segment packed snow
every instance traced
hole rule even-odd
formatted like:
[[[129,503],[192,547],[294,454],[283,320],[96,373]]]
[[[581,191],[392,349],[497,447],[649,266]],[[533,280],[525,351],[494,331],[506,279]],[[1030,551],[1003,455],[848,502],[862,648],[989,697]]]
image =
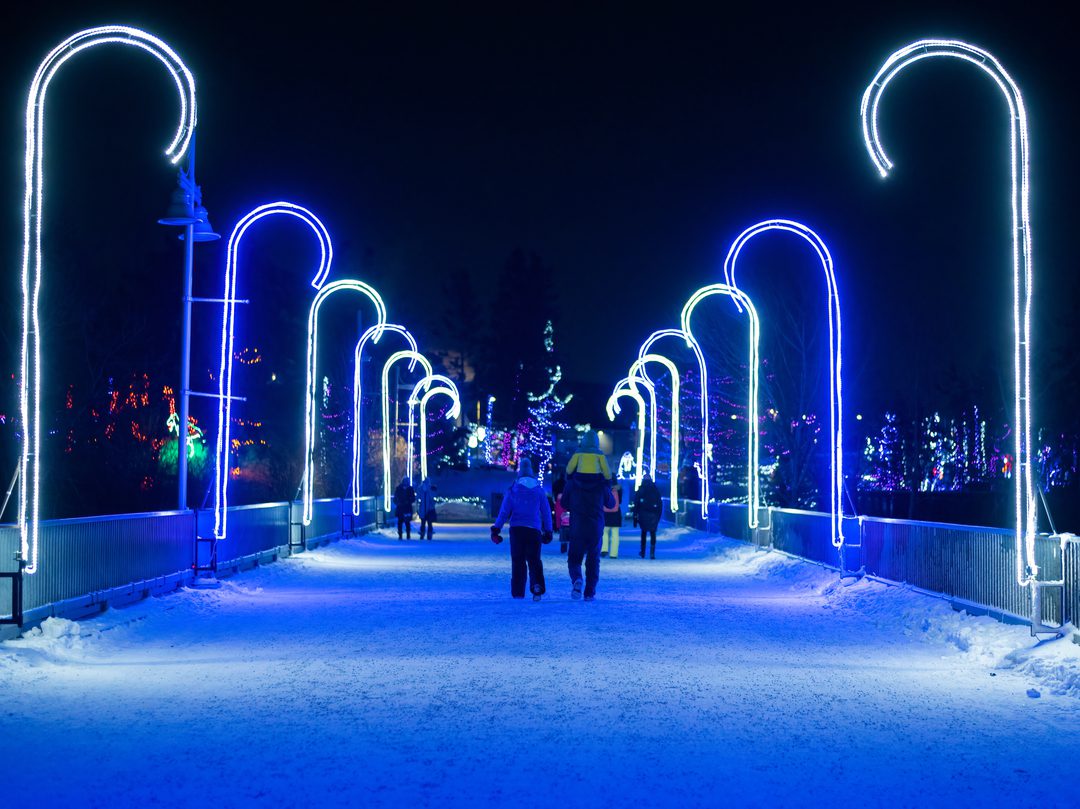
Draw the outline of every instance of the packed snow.
[[[278,806],[808,806],[1061,806],[1076,802],[1072,764],[1080,735],[1080,647],[1066,639],[1036,644],[1026,629],[956,612],[942,600],[867,580],[847,586],[821,567],[682,528],[661,533],[656,560],[638,559],[636,536],[625,530],[619,560],[603,559],[597,602],[571,601],[565,562],[556,542],[543,548],[549,592],[541,603],[510,600],[508,546],[488,543],[485,526],[439,527],[434,541],[400,542],[389,533],[348,540],[230,578],[218,590],[188,590],[76,622],[51,619],[21,639],[0,644],[0,732],[7,758],[4,806],[243,805]]]

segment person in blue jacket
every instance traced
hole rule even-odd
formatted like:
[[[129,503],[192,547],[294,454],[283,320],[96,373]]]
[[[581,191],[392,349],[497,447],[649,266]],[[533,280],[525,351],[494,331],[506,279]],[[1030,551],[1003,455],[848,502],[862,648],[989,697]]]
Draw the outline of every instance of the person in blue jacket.
[[[503,540],[499,534],[503,525],[509,523],[510,528],[511,572],[511,596],[516,599],[524,598],[527,571],[533,601],[540,601],[546,589],[541,558],[541,543],[546,544],[552,540],[551,510],[546,494],[534,475],[531,461],[524,457],[519,460],[518,477],[505,496],[497,518],[491,528],[492,541],[497,544]]]

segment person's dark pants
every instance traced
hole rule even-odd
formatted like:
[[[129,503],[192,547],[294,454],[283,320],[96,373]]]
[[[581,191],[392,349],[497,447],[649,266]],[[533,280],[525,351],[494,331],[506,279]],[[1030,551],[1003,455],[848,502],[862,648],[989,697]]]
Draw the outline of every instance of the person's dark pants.
[[[541,554],[541,534],[539,530],[527,527],[511,526],[509,532],[512,570],[511,577],[511,595],[515,598],[523,598],[525,594],[526,572],[530,583],[530,592],[542,594],[546,591]]]
[[[402,536],[403,529],[404,529],[406,537],[411,539],[411,524],[412,514],[410,513],[397,515],[397,531],[400,539]]]
[[[644,559],[646,548],[646,536],[647,534],[651,535],[651,547],[652,555],[655,556],[656,538],[656,529],[647,529],[644,527],[641,528],[641,547],[640,556]]]
[[[583,558],[585,562],[584,593],[586,597],[594,595],[599,577],[599,564],[603,525],[601,521],[595,531],[591,531],[584,537],[572,532],[570,537],[567,562],[570,578],[572,582],[582,578],[581,566]]]
[[[434,516],[434,512],[429,512],[429,515],[420,515],[420,526],[419,535],[422,540],[425,536],[425,529],[426,531],[426,538],[431,541],[433,534]]]

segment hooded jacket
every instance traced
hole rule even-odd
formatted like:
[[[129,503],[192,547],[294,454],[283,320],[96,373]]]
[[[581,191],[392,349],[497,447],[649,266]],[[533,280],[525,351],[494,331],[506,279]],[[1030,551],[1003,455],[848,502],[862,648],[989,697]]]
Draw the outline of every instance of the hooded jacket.
[[[569,478],[562,496],[562,504],[570,513],[570,538],[588,542],[599,539],[602,534],[604,526],[604,507],[612,508],[616,502],[611,492],[609,481],[598,475],[584,475],[578,474]]]
[[[510,488],[503,500],[498,516],[494,524],[497,531],[508,522],[510,527],[526,527],[547,533],[552,533],[551,510],[546,494],[536,479],[530,476],[523,476],[518,478]]]
[[[420,516],[423,517],[436,510],[435,497],[434,493],[437,488],[431,484],[430,479],[426,478],[421,484],[417,493],[417,511]]]
[[[656,530],[662,513],[662,502],[660,493],[656,484],[651,480],[643,480],[634,498],[634,510],[640,526],[644,529],[650,531]]]

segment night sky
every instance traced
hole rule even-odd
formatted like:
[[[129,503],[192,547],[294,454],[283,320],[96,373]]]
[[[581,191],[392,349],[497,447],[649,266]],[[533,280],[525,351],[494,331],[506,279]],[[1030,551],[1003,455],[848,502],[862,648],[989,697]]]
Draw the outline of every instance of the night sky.
[[[338,249],[334,278],[355,274],[382,289],[394,317],[424,335],[438,316],[441,278],[456,267],[469,270],[486,307],[497,271],[515,247],[538,253],[551,271],[563,311],[557,330],[568,381],[614,383],[650,330],[676,325],[681,304],[696,287],[719,280],[726,246],[746,226],[769,217],[795,218],[818,231],[834,253],[844,317],[846,392],[854,410],[902,406],[933,408],[938,389],[963,379],[998,405],[1009,390],[987,392],[986,368],[1007,369],[1012,341],[1006,109],[996,86],[968,64],[941,62],[911,67],[888,92],[881,125],[896,171],[882,182],[862,147],[858,113],[862,91],[888,53],[921,36],[956,36],[993,51],[1026,93],[1032,131],[1040,411],[1056,421],[1076,412],[1076,357],[1078,284],[1068,221],[1077,169],[1077,80],[1067,25],[1036,3],[993,14],[988,5],[904,4],[902,10],[758,4],[732,12],[718,5],[629,12],[619,4],[533,8],[360,4],[345,14],[330,4],[298,3],[282,14],[272,6],[85,3],[71,9],[47,3],[9,17],[3,25],[0,187],[7,189],[0,225],[6,256],[4,362],[16,370],[24,95],[35,66],[52,45],[81,27],[113,21],[141,26],[168,41],[194,70],[199,90],[198,175],[215,228],[223,234],[250,207],[279,198],[305,204],[325,219]],[[170,232],[156,225],[172,187],[172,170],[160,156],[176,117],[167,74],[127,48],[85,56],[59,76],[49,97],[47,236],[58,245],[49,255],[91,274],[130,312],[178,318],[180,251]],[[790,236],[748,250],[739,273],[752,295],[755,275],[780,267],[807,280],[791,284],[792,295],[825,295],[812,255]],[[314,254],[305,237],[286,231],[252,240],[251,264],[296,255],[298,295],[310,274]],[[218,245],[199,249],[197,287],[217,291],[225,251]]]

